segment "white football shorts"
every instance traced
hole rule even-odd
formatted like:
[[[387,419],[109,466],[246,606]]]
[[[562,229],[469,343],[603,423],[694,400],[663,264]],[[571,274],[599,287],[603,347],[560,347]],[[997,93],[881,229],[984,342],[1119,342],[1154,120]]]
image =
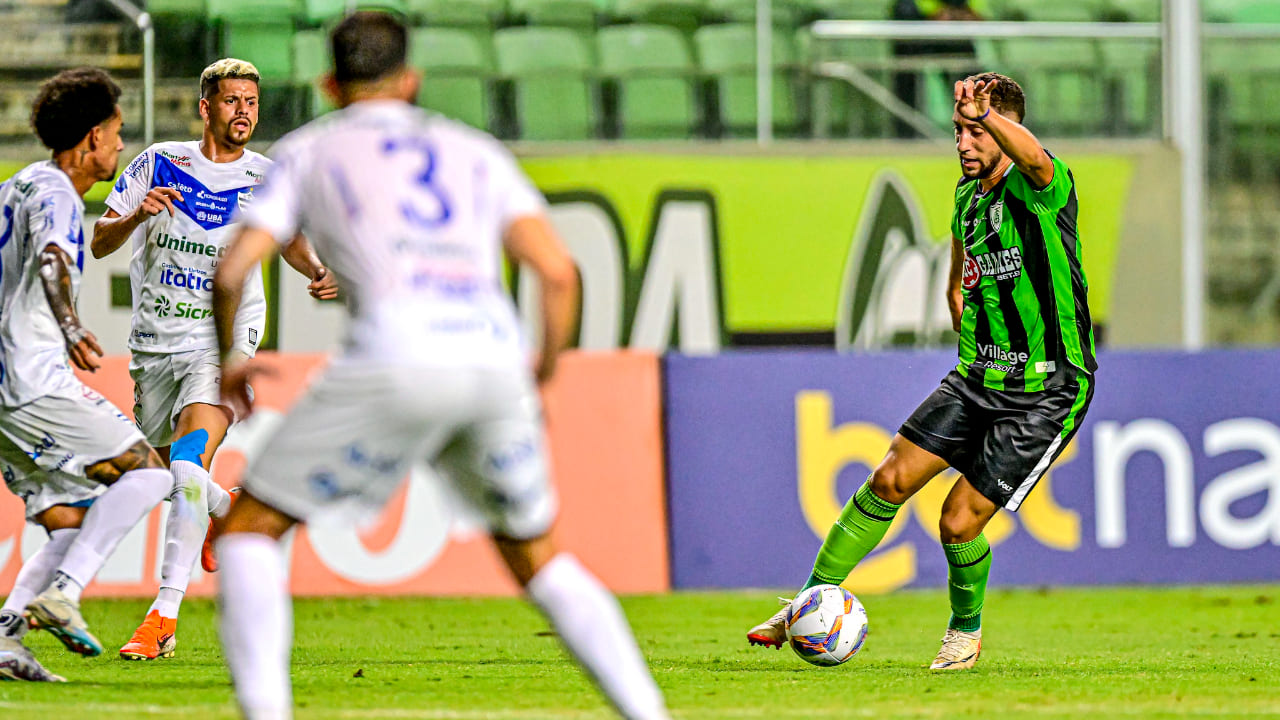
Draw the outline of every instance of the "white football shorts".
[[[348,520],[366,517],[385,506],[414,463],[425,461],[486,519],[492,532],[516,539],[530,539],[548,532],[557,513],[557,500],[550,481],[538,394],[526,372],[481,368],[391,367],[339,360],[329,366],[283,420],[258,457],[247,467],[242,484],[252,495],[290,517],[305,521],[324,515]]]
[[[58,390],[16,408],[0,408],[0,461],[7,487],[26,502],[26,515],[30,518],[54,505],[75,503],[92,499],[102,492],[102,487],[85,477],[86,467],[119,456],[144,438],[127,417],[97,392],[73,379]]]
[[[219,406],[223,405],[220,394],[221,372],[217,349],[201,349],[172,353],[153,353],[133,351],[129,371],[134,383],[134,414],[137,425],[149,443],[156,447],[164,447],[171,444],[177,420],[183,409],[192,404],[201,403]]]

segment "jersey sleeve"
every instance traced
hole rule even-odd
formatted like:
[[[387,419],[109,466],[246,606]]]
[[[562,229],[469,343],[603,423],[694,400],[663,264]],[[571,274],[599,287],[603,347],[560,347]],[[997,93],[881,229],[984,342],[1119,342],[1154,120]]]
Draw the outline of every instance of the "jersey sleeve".
[[[1061,159],[1049,154],[1053,167],[1053,177],[1048,185],[1040,189],[1034,188],[1030,179],[1020,172],[1016,173],[1017,181],[1010,184],[1010,188],[1018,198],[1024,201],[1032,211],[1037,213],[1054,212],[1063,208],[1067,204],[1073,181],[1068,167]]]
[[[78,265],[82,262],[83,245],[82,206],[80,199],[67,189],[59,187],[40,191],[38,204],[34,204],[26,219],[27,225],[27,237],[31,239],[32,251],[38,254],[50,244],[60,248]]]
[[[276,155],[273,163],[267,170],[261,189],[257,190],[251,203],[241,211],[237,219],[246,227],[262,230],[269,234],[281,245],[288,244],[300,230],[302,189],[300,185],[305,172],[300,166],[299,154],[285,150]]]
[[[512,155],[504,148],[499,147],[494,160],[490,165],[490,192],[493,199],[491,207],[495,209],[499,229],[504,233],[511,224],[521,217],[545,214],[547,207],[545,199],[541,193],[532,183],[519,166]]]
[[[133,213],[141,203],[150,189],[153,171],[152,148],[147,148],[130,162],[113,187],[105,202],[108,208],[123,216]]]

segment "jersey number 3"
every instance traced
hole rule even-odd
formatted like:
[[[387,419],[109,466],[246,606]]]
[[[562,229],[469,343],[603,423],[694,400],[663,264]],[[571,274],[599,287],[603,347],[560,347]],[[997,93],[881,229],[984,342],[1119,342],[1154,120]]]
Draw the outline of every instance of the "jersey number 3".
[[[414,178],[414,185],[417,190],[432,197],[436,201],[434,211],[424,211],[423,207],[413,199],[403,199],[400,204],[400,210],[403,218],[412,225],[428,230],[436,229],[448,223],[452,215],[451,205],[443,187],[434,182],[433,174],[435,170],[436,158],[435,151],[431,144],[423,138],[409,137],[386,140],[382,147],[384,154],[390,154],[398,152],[417,152],[424,161],[424,167]]]

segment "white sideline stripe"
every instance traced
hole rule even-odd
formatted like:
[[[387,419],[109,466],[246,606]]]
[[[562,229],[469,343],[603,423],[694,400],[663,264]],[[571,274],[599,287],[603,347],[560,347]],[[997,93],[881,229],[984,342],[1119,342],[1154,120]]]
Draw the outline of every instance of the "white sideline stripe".
[[[1032,472],[1019,486],[1005,506],[1009,510],[1016,511],[1027,495],[1047,469],[1057,449],[1062,441],[1062,434],[1059,433],[1035,467]]]
[[[308,708],[299,713],[304,718],[378,718],[418,720],[547,720],[549,711],[545,709],[471,711],[415,709],[322,710]],[[883,712],[874,709],[845,707],[833,708],[827,713],[818,708],[764,709],[758,707],[677,709],[672,712],[674,717],[689,720],[705,718],[814,718],[883,717]],[[212,716],[236,719],[238,715],[232,703],[189,706],[163,706],[114,703],[76,703],[75,708],[81,712],[208,718]],[[1104,712],[1109,716],[1145,716],[1172,711],[1170,707],[1142,705],[1123,709],[1096,703],[1056,703],[1049,705],[1017,703],[1004,709],[1024,714],[1060,717],[1073,714],[1088,717],[1097,717]],[[1176,715],[1183,717],[1194,716],[1262,718],[1280,718],[1280,714],[1270,710],[1178,707]],[[67,710],[66,704],[8,702],[0,701],[0,709],[53,712],[40,717],[64,715]],[[615,719],[617,715],[605,710],[578,710],[556,709],[553,717],[581,720]],[[919,717],[944,719],[952,716],[953,710],[921,708]]]

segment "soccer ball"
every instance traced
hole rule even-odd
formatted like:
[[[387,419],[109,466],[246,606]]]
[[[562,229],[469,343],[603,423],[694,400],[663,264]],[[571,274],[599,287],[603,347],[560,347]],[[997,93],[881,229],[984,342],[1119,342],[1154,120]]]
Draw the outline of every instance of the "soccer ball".
[[[841,587],[827,584],[815,586],[803,591],[787,607],[785,626],[787,637],[792,648],[804,661],[820,666],[834,666],[845,662],[855,655],[862,646],[868,631],[868,621],[865,609],[853,594]]]

